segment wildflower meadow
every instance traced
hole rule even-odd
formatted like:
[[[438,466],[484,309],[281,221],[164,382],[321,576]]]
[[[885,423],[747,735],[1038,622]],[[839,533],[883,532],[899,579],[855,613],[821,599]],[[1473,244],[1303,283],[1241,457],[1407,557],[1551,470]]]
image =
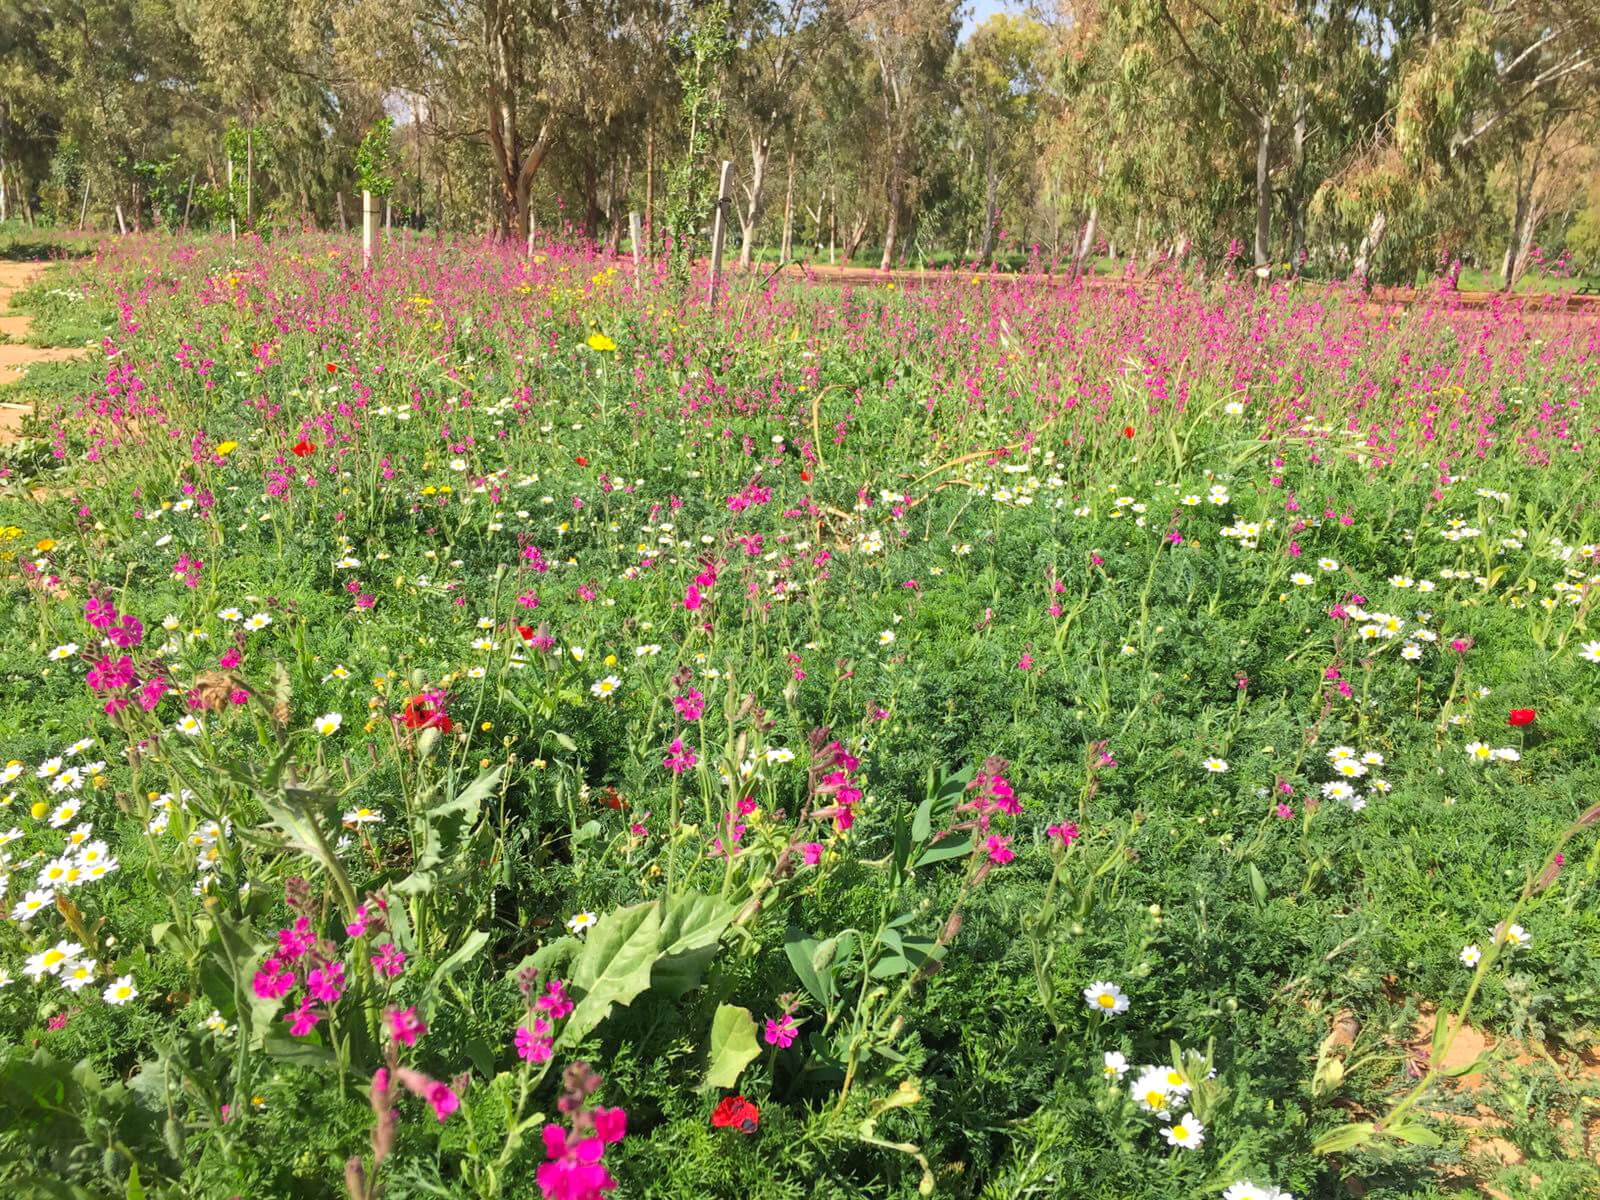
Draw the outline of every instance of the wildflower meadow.
[[[1173,268],[1143,280],[939,271],[867,287],[751,270],[709,301],[702,271],[541,237],[535,246],[396,231],[370,272],[349,236],[62,238],[63,260],[17,297],[40,342],[91,346],[0,391],[32,411],[0,453],[0,890],[0,1186],[7,1197],[1075,1198],[1594,1197],[1599,1176],[1600,538],[1596,318],[1503,298],[1469,308],[1446,290],[1387,306],[1346,288]]]

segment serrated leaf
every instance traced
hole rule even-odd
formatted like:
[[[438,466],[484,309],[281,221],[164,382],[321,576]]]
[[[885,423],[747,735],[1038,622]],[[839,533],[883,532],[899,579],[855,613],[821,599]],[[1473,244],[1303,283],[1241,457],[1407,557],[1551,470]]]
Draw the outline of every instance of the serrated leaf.
[[[706,1087],[731,1089],[735,1086],[741,1072],[760,1052],[756,1037],[756,1024],[748,1009],[724,1004],[718,1006],[713,1020],[710,1039],[709,1066],[706,1079]]]

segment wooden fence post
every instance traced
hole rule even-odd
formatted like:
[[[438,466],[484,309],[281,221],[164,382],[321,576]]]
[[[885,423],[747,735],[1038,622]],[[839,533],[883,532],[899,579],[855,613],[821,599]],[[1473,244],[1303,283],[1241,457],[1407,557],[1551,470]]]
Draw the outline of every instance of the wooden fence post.
[[[632,210],[629,215],[629,222],[636,289],[642,285],[642,225],[640,213]]]
[[[531,260],[533,254],[537,227],[536,220],[530,197],[528,207],[527,234],[527,257]]]
[[[729,160],[723,160],[721,168],[718,196],[713,223],[710,277],[708,292],[708,302],[714,307],[719,291],[729,193],[733,163]]]
[[[362,268],[364,272],[371,272],[376,252],[377,216],[378,218],[377,198],[371,191],[364,190],[362,194]]]

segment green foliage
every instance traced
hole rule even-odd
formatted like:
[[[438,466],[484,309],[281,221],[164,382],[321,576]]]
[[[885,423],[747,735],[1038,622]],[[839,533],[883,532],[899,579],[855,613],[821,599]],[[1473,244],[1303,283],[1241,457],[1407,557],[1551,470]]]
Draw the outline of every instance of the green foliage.
[[[355,162],[358,189],[380,197],[392,195],[394,187],[392,138],[394,123],[392,118],[385,116],[374,123],[363,136],[356,149]]]

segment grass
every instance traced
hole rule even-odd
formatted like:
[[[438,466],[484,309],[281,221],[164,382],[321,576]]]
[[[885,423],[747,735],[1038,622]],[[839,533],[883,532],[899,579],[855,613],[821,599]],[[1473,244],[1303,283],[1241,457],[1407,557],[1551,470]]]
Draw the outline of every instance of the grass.
[[[1213,1196],[1244,1180],[1318,1198],[1359,1177],[1371,1197],[1433,1197],[1468,1180],[1583,1197],[1593,1166],[1561,1124],[1598,1090],[1576,1067],[1600,1013],[1595,827],[1579,822],[1598,786],[1591,329],[1512,311],[1370,318],[1307,287],[1274,298],[1227,286],[1139,295],[948,285],[929,295],[734,292],[714,311],[663,268],[636,293],[630,268],[555,249],[538,261],[403,237],[368,278],[345,241],[298,238],[259,249],[129,238],[49,278],[58,326],[105,334],[116,357],[29,376],[41,421],[4,474],[1,760],[16,759],[7,908],[19,903],[80,820],[119,862],[108,878],[61,891],[72,904],[0,926],[0,1180],[20,1189],[47,1175],[94,1193],[225,1195],[340,1196],[352,1154],[388,1196],[533,1194],[565,1067],[583,1060],[604,1079],[590,1102],[627,1109],[627,1136],[604,1151],[619,1196]],[[1455,1010],[1529,1058],[1483,1064],[1482,1087],[1525,1161],[1497,1166],[1447,1112],[1469,1107],[1440,1047],[1411,1046],[1424,1011]],[[285,1020],[307,993],[261,998],[256,974],[300,914],[349,985],[301,1035]],[[369,1087],[382,1066],[449,1084],[461,1107],[442,1121],[399,1086],[393,1147],[378,1153]],[[520,1059],[512,1036],[558,977],[580,1007],[554,1019],[549,1064]],[[84,991],[25,977],[27,958],[68,938],[95,967]],[[1130,1085],[1160,1063],[1184,1080],[1164,1119],[1139,1107]],[[738,1093],[760,1109],[754,1132],[716,1126],[718,1105]],[[387,1008],[414,1008],[428,1029],[412,1046],[388,1033]],[[126,651],[137,682],[93,687],[89,670]],[[1162,1139],[1184,1107],[1206,1126],[1196,1150]],[[1109,980],[1129,1007],[1106,1017],[1082,993]],[[408,958],[393,980],[369,963],[390,942]],[[799,1026],[792,1046],[765,1039],[784,1012]],[[123,975],[140,994],[124,1006],[100,998]],[[108,631],[87,624],[90,599],[120,614]],[[1108,1085],[1107,1053],[1132,1069]],[[1528,944],[1494,941],[1513,920]]]

